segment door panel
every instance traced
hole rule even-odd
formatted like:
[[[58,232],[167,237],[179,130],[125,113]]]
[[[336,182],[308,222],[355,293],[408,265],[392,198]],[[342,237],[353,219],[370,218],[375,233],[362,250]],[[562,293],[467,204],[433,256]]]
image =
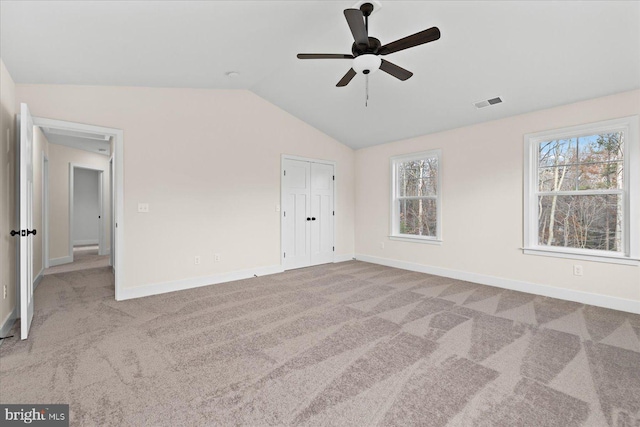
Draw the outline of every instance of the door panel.
[[[283,163],[284,169],[282,190],[283,194],[283,204],[282,208],[283,222],[283,260],[284,268],[288,269],[304,267],[310,265],[310,240],[309,236],[310,224],[307,220],[310,202],[309,198],[310,190],[310,166],[308,162],[285,160]]]
[[[33,230],[33,120],[30,114],[27,104],[22,103],[19,129],[20,133],[19,142],[19,226],[21,233],[19,240],[19,273],[20,295],[21,339],[27,339],[34,311],[33,290],[33,275],[32,271],[33,257],[33,235],[27,232]]]
[[[311,208],[312,218],[316,219],[311,221],[311,242],[312,246],[311,257],[311,265],[333,262],[334,248],[334,230],[333,201],[334,169],[332,165],[316,163],[311,163]]]

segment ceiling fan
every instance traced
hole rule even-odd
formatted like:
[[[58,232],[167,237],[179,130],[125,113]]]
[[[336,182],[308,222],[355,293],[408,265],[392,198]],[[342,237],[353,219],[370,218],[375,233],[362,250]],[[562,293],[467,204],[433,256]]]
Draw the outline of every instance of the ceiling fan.
[[[379,57],[382,55],[386,55],[440,39],[440,32],[437,27],[433,27],[384,45],[377,39],[368,35],[368,18],[375,8],[372,3],[363,3],[359,9],[344,9],[344,14],[354,38],[354,42],[352,46],[352,54],[315,54],[303,53],[296,55],[300,59],[353,59],[352,67],[335,86],[340,87],[346,86],[359,72],[366,75],[379,69],[403,81],[409,79],[413,73]]]

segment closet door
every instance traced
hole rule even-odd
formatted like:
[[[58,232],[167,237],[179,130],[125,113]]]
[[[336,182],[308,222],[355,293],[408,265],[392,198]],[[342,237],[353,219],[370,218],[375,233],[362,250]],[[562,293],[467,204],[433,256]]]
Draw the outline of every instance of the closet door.
[[[283,265],[284,269],[290,269],[304,267],[311,265],[311,240],[309,235],[311,226],[310,206],[311,185],[310,181],[311,163],[303,161],[284,159],[283,163],[282,206],[282,220]]]
[[[334,166],[332,165],[317,163],[311,163],[311,228],[310,232],[311,244],[311,265],[314,265],[333,262],[334,248]]]
[[[282,189],[282,263],[285,270],[333,262],[334,254],[334,165],[303,160],[283,159]]]

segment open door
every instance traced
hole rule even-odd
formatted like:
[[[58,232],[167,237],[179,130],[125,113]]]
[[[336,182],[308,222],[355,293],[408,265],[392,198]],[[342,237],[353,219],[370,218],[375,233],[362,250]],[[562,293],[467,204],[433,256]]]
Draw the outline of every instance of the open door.
[[[22,103],[19,127],[19,150],[18,154],[19,168],[19,231],[11,233],[19,234],[19,274],[20,296],[21,340],[27,338],[34,311],[33,286],[33,236],[37,231],[32,229],[33,221],[33,121],[26,103]]]

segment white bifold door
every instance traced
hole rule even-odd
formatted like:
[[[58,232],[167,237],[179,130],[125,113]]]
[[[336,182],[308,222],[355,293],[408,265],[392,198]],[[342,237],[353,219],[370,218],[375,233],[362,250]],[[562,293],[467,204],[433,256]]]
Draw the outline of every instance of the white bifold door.
[[[333,262],[334,256],[334,221],[335,217],[334,206],[334,164],[300,160],[284,159],[283,164],[282,189],[282,220],[283,268],[292,269]]]

